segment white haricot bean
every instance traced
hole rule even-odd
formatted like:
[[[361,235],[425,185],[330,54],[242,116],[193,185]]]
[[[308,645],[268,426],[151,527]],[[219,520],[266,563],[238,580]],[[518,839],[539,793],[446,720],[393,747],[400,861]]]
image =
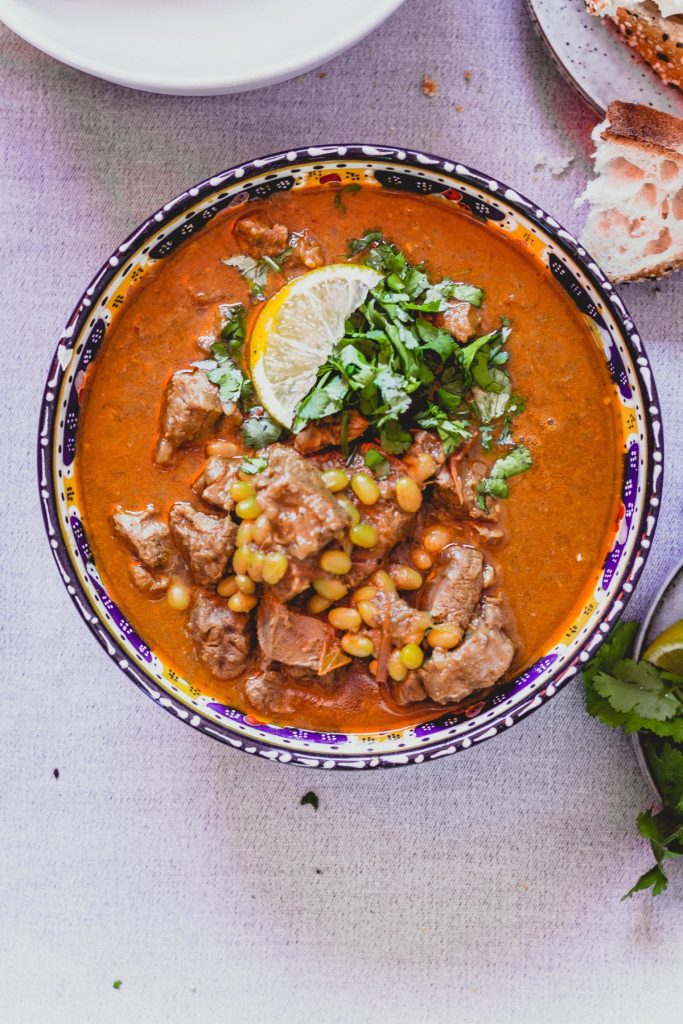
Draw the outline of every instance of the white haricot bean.
[[[175,610],[182,611],[188,609],[191,599],[191,589],[181,581],[175,581],[168,587],[167,594],[167,601],[170,607]]]
[[[425,531],[422,540],[423,545],[427,552],[434,554],[440,552],[452,539],[452,532],[448,527],[442,526],[436,526]]]
[[[410,513],[417,512],[422,504],[422,493],[418,484],[410,477],[406,476],[399,479],[396,484],[396,497],[399,507],[403,510]]]
[[[388,572],[398,590],[418,590],[422,585],[423,579],[420,573],[416,570],[404,564],[391,564],[388,568]]]

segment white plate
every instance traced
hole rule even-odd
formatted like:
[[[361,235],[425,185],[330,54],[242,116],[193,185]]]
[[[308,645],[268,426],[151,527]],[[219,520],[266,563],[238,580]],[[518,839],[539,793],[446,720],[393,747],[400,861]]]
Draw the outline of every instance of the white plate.
[[[683,116],[683,93],[675,88],[665,85],[652,69],[621,38],[617,29],[608,22],[588,14],[584,0],[524,0],[537,30],[561,73],[599,113],[604,113],[612,100],[645,104],[679,116]]]
[[[240,91],[275,83],[316,66],[360,40],[402,4],[403,0],[299,0],[249,0],[245,3],[237,0],[0,0],[0,20],[35,46],[71,66],[116,83],[153,92],[208,95]]]

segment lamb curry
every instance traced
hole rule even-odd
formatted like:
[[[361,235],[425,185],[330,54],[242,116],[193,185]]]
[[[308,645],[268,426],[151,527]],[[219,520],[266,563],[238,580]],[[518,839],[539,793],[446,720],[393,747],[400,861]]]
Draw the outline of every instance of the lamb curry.
[[[594,583],[616,525],[621,453],[612,385],[594,339],[565,294],[521,248],[438,199],[367,188],[307,188],[228,210],[156,266],[133,290],[86,383],[78,453],[85,523],[96,563],[110,592],[141,636],[199,690],[258,718],[315,729],[369,732],[426,720],[512,678],[561,634]],[[329,334],[329,344],[311,370],[311,343]],[[258,378],[254,350],[267,346]]]

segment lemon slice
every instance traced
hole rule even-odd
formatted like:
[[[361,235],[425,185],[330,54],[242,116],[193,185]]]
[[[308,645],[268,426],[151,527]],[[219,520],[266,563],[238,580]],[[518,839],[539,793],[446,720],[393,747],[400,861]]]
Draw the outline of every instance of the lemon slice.
[[[334,346],[344,335],[346,319],[364,302],[370,289],[377,285],[383,276],[369,267],[352,264],[334,264],[310,271],[290,281],[266,302],[255,323],[249,345],[249,368],[259,399],[271,417],[284,426],[291,427],[298,404],[312,388],[319,368],[328,358]]]
[[[669,671],[683,677],[683,619],[672,624],[648,647],[643,656],[648,661],[660,668]]]

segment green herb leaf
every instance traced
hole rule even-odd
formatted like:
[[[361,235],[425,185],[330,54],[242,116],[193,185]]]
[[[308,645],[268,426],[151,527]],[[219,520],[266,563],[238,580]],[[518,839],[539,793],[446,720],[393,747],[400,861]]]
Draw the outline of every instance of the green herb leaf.
[[[461,301],[465,301],[476,307],[480,307],[483,301],[484,294],[482,289],[468,284],[459,283],[454,286],[453,291],[453,297]]]
[[[383,238],[383,233],[379,230],[368,230],[359,238],[348,240],[346,253],[347,257],[355,255],[367,249],[374,244],[380,242]]]
[[[364,461],[366,466],[373,471],[378,478],[382,478],[388,475],[391,469],[391,464],[384,454],[375,448],[371,448],[364,453]]]
[[[122,980],[118,979],[112,982],[112,988],[117,990],[120,989],[123,983]]]
[[[268,265],[261,260],[256,260],[244,254],[239,254],[232,257],[221,259],[225,265],[236,268],[244,279],[253,301],[262,301],[265,297],[265,289],[267,285]]]
[[[657,864],[641,876],[635,884],[622,898],[623,901],[636,893],[636,892],[651,889],[653,897],[665,891],[668,886],[668,879],[661,865]]]
[[[262,412],[259,416],[254,416],[244,420],[241,429],[242,436],[245,444],[252,449],[258,449],[279,440],[283,429],[271,419],[266,413]]]
[[[265,470],[268,465],[268,460],[264,457],[244,457],[240,465],[240,470],[249,475],[255,475]]]
[[[683,704],[677,694],[673,692],[660,671],[655,666],[644,661],[638,662],[628,659],[619,662],[614,666],[611,673],[598,672],[593,680],[593,686],[599,695],[607,699],[616,711],[627,715],[634,714],[644,720],[653,720],[657,722],[666,722],[683,713]]]
[[[683,750],[668,740],[656,740],[649,736],[642,736],[647,761],[663,798],[665,805],[683,816]]]
[[[319,804],[319,799],[317,795],[314,791],[308,791],[300,800],[300,806],[310,805],[317,811]]]
[[[399,455],[407,451],[412,442],[412,437],[410,433],[402,427],[400,423],[396,420],[386,420],[379,429],[379,434],[382,446],[389,454]]]
[[[509,496],[509,491],[506,480],[530,469],[533,463],[531,453],[526,446],[518,445],[505,456],[495,462],[488,477],[481,480],[478,486],[478,492],[477,504],[482,510],[487,511],[487,500],[488,496],[503,500]]]

